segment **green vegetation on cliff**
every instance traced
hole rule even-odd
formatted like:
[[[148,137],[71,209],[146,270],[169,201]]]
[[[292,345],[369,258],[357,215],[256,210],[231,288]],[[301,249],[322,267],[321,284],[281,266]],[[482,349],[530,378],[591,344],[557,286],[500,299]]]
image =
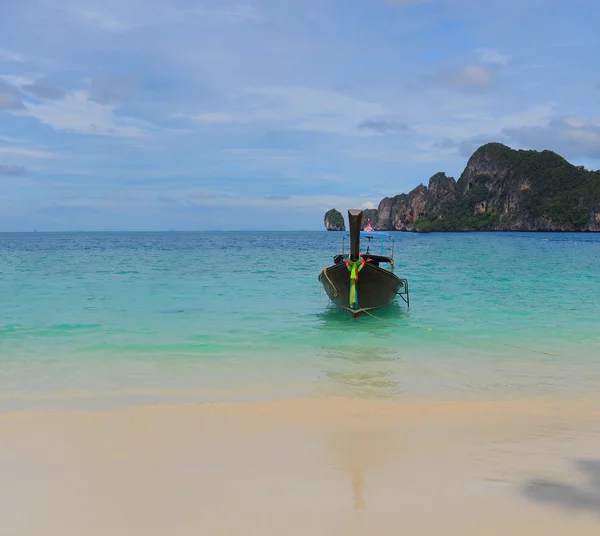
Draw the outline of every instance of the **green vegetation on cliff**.
[[[419,231],[483,230],[595,230],[596,213],[600,206],[600,172],[592,172],[571,164],[552,151],[517,151],[498,143],[491,143],[481,147],[473,154],[465,170],[456,184],[457,195],[445,202],[439,209],[418,217],[414,223],[415,229]]]
[[[345,224],[344,219],[342,215],[338,210],[334,209],[330,209],[325,215],[324,220],[324,224],[327,230],[344,231],[345,229]]]

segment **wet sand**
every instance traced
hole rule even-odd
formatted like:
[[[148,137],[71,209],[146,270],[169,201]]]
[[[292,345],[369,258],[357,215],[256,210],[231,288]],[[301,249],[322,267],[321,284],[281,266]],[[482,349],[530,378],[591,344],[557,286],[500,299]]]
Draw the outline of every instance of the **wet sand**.
[[[326,399],[260,403],[187,405],[131,409],[108,412],[25,412],[0,414],[0,535],[9,536],[289,535],[528,535],[596,535],[600,533],[600,403],[591,400],[553,402],[540,400],[505,402],[402,402]]]

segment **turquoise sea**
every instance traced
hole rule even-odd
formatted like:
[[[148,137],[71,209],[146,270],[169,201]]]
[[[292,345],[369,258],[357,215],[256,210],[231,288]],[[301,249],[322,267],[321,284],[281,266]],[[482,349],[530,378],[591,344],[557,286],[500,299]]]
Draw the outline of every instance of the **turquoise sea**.
[[[395,234],[397,273],[410,280],[411,309],[399,299],[390,309],[355,320],[329,306],[316,278],[340,248],[342,233],[312,232],[173,232],[169,233],[0,233],[0,409],[43,407],[101,408],[137,404],[258,400],[283,397],[352,396],[388,398],[485,399],[591,396],[600,389],[600,235],[590,234],[506,233]]]

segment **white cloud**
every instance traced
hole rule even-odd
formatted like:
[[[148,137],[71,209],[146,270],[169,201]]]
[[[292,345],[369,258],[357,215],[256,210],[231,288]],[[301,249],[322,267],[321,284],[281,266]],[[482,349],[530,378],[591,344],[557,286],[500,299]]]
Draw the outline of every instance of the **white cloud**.
[[[391,150],[386,148],[356,147],[343,149],[341,151],[342,156],[347,159],[368,160],[372,160],[378,163],[399,164],[406,162],[407,154],[402,154],[402,152],[396,148]]]
[[[19,63],[23,63],[25,60],[23,56],[17,53],[10,50],[4,48],[0,48],[0,61],[5,61]]]
[[[0,147],[0,154],[14,154],[27,157],[40,158],[53,158],[57,157],[56,153],[25,148],[19,147],[12,147]]]
[[[247,122],[248,117],[243,117],[240,115],[235,116],[231,114],[223,112],[207,112],[203,113],[199,113],[191,118],[202,123],[215,124],[224,123]],[[178,116],[185,116],[185,114],[175,114]]]
[[[439,68],[432,73],[423,77],[424,85],[423,89],[430,90],[428,92],[452,89],[457,94],[464,93],[464,100],[468,101],[477,93],[482,94],[487,90],[492,89],[495,81],[494,76],[494,71],[487,66],[481,63],[470,63],[455,67]]]
[[[35,83],[22,86],[20,90],[24,91],[35,98],[51,100],[60,100],[66,95],[66,91],[56,86],[40,81],[36,81]]]
[[[374,201],[378,204],[379,200],[372,200],[359,196],[319,195],[294,195],[290,196],[278,195],[233,196],[227,192],[220,195],[214,194],[206,197],[205,192],[189,192],[169,193],[168,198],[183,206],[225,207],[238,208],[270,209],[275,208],[295,210],[310,210],[316,212],[324,212],[333,206],[342,209],[356,207],[370,208],[375,206]]]
[[[103,194],[105,195],[82,197],[77,197],[73,196],[60,199],[56,203],[57,206],[73,208],[102,209],[106,209],[110,210],[118,207],[122,207],[126,206],[135,207],[137,199],[126,196],[110,194]]]
[[[263,161],[267,160],[272,161],[286,161],[295,160],[301,155],[300,151],[289,149],[243,148],[229,148],[222,151],[237,160],[245,161],[249,160],[254,161]]]
[[[448,79],[453,85],[461,87],[488,87],[492,85],[493,81],[493,75],[491,71],[481,64],[469,64],[452,73],[448,73]]]
[[[36,82],[34,79],[22,76],[14,75],[0,75],[0,80],[2,80],[16,89],[17,87],[29,84]]]
[[[585,126],[585,121],[584,121],[579,118],[570,116],[563,117],[563,121],[565,125],[574,129],[580,129]]]
[[[319,175],[316,179],[321,181],[337,183],[343,183],[347,182],[347,178],[339,174],[329,173],[327,174]]]
[[[0,164],[0,175],[5,176],[21,176],[27,174],[27,170],[24,166],[20,165],[6,165]]]
[[[103,11],[105,12],[93,10],[79,9],[77,12],[77,16],[84,25],[98,28],[102,30],[115,31],[122,31],[130,28],[128,21],[118,18],[109,12]]]
[[[470,156],[475,149],[486,142],[499,141],[517,148],[543,150],[551,150],[567,158],[600,158],[600,118],[584,118],[572,116],[556,116],[554,106],[550,105],[540,105],[528,108],[516,113],[496,116],[482,113],[480,117],[462,125],[419,125],[420,129],[432,137],[437,133],[439,141],[434,144],[435,149],[441,153],[451,154],[457,152],[466,157]]]
[[[489,136],[500,135],[504,129],[520,127],[524,125],[534,126],[547,124],[553,113],[553,106],[548,104],[529,107],[514,113],[504,114],[483,109],[468,112],[456,111],[445,123],[439,123],[435,121],[417,124],[414,128],[419,133],[434,139],[449,138],[456,143],[484,135]]]
[[[508,64],[510,57],[507,55],[502,54],[498,51],[494,49],[486,48],[479,48],[477,51],[479,58],[482,63],[493,64],[497,64],[502,66],[506,66]]]
[[[88,29],[112,32],[120,32],[158,22],[162,19],[164,23],[168,21],[167,12],[158,4],[149,6],[137,0],[38,0],[52,9],[63,13],[78,24]]]
[[[400,132],[404,133],[408,133],[412,132],[411,128],[405,123],[391,119],[369,119],[362,122],[357,127],[362,130],[370,130],[378,134],[385,135],[392,133],[396,133]]]
[[[163,26],[170,23],[184,23],[193,20],[200,25],[214,25],[233,24],[247,22],[262,22],[264,18],[257,8],[251,3],[214,1],[206,0],[193,2],[181,7],[174,7],[172,3],[157,1],[141,0],[38,0],[49,7],[61,11],[78,24],[88,29],[106,32],[119,33],[142,27],[155,26]]]
[[[342,93],[299,86],[274,86],[272,87],[251,87],[229,99],[230,108],[225,111],[213,111],[201,113],[191,117],[199,122],[210,124],[229,123],[236,124],[268,123],[294,129],[346,134],[365,135],[373,135],[373,133],[359,132],[358,125],[371,117],[388,115],[387,110],[379,103],[360,100]]]
[[[593,158],[600,158],[600,120],[584,120],[570,116],[552,118],[546,125],[526,126],[521,126],[517,128],[504,128],[504,134],[525,148],[540,149],[550,149],[567,158],[578,158],[582,157]]]
[[[4,110],[11,111],[20,110],[24,108],[23,104],[16,88],[9,82],[5,78],[0,76],[0,110]]]
[[[388,0],[388,4],[389,3],[393,5],[400,5],[404,6],[417,4],[426,2],[431,0]]]
[[[538,105],[535,105],[515,113],[497,117],[495,120],[498,127],[503,128],[526,125],[532,126],[545,124],[550,119],[554,112],[554,106],[551,104],[542,104]]]
[[[256,7],[250,4],[236,3],[235,4],[216,7],[212,9],[200,8],[201,11],[216,18],[228,23],[249,22],[264,22],[265,18]]]
[[[28,115],[57,130],[77,132],[86,134],[136,138],[145,136],[149,131],[157,129],[153,125],[128,117],[122,117],[115,114],[115,107],[102,105],[91,100],[89,94],[84,91],[76,91],[69,93],[62,101],[36,102],[25,103],[25,111],[13,112],[17,115]]]

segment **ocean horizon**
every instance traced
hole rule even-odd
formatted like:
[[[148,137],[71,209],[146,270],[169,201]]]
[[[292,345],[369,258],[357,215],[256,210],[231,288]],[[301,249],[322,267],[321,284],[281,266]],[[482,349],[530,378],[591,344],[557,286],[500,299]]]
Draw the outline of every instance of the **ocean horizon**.
[[[338,231],[323,229],[279,229],[249,228],[247,229],[201,229],[197,230],[191,229],[151,229],[147,230],[125,229],[100,229],[96,230],[76,229],[52,230],[24,230],[0,231],[0,235],[5,234],[58,234],[107,233],[221,233],[272,233],[318,232],[336,234],[343,234],[350,231]],[[486,230],[446,231],[438,230],[434,231],[398,230],[375,230],[379,232],[404,234],[498,234],[523,233],[536,234],[540,233],[549,234],[557,234],[561,235],[566,234],[578,235],[583,234],[600,234],[600,231],[596,231],[584,230],[580,231],[540,230]]]

